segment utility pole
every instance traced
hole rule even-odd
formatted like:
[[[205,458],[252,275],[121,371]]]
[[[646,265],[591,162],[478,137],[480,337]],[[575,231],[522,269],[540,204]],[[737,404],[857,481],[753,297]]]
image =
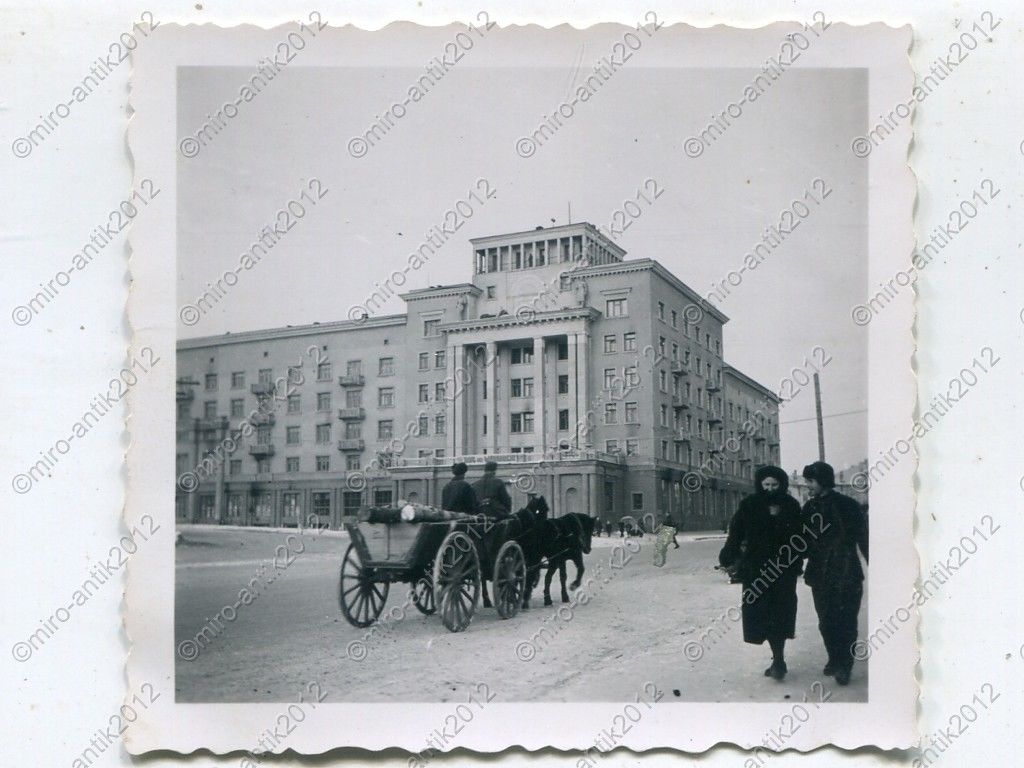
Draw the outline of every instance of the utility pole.
[[[817,428],[818,442],[819,460],[825,462],[824,436],[820,382],[819,374],[814,372],[813,377],[815,397]]]

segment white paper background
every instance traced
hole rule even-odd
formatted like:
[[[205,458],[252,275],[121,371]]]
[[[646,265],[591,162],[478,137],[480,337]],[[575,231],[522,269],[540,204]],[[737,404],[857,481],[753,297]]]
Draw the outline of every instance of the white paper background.
[[[375,3],[372,13],[330,3],[247,3],[244,9],[204,2],[202,12],[187,4],[12,6],[0,11],[0,50],[4,72],[0,94],[0,198],[5,212],[0,250],[4,267],[0,326],[7,362],[1,455],[4,477],[4,611],[0,689],[6,693],[2,727],[7,764],[70,765],[123,702],[125,639],[120,629],[120,574],[72,616],[27,665],[15,662],[8,649],[71,595],[118,539],[125,482],[123,404],[101,420],[29,494],[15,495],[7,478],[29,466],[62,434],[125,363],[128,339],[124,316],[127,263],[123,234],[26,327],[14,326],[8,314],[69,262],[93,229],[131,189],[131,168],[124,141],[129,62],[122,62],[27,159],[14,158],[9,145],[52,109],[148,8],[159,21],[277,24],[317,7],[333,24],[347,21],[372,29],[398,17],[429,25],[474,18],[481,5]],[[754,11],[741,2],[675,7],[617,2],[579,8],[542,3],[489,6],[492,18],[508,23],[572,21],[577,27],[608,19],[631,23],[653,7],[664,20],[756,26],[780,19],[806,19],[819,9],[829,18],[856,23],[879,20],[916,27],[913,63],[920,73],[986,10],[1004,19],[992,44],[983,44],[918,108],[914,122],[916,141],[910,161],[920,180],[917,231],[929,233],[984,176],[994,179],[1004,194],[923,272],[919,282],[918,365],[920,401],[927,402],[987,345],[1003,360],[917,447],[920,457],[917,541],[925,571],[988,512],[1003,527],[922,610],[922,732],[936,731],[988,681],[1003,695],[947,751],[941,762],[954,766],[1016,761],[1015,734],[1022,710],[1021,603],[1012,585],[1022,568],[1012,543],[1020,538],[1021,465],[1018,434],[1024,274],[1015,224],[1021,196],[1024,128],[1019,100],[1021,25],[1016,4],[963,4],[950,8],[918,2],[897,10],[888,3],[761,3]],[[642,756],[614,753],[609,764],[697,764],[695,759],[662,752]],[[808,756],[779,755],[772,762],[834,765],[841,758],[824,749]],[[745,754],[725,747],[700,760],[702,765],[742,765]],[[514,753],[505,762],[574,762],[569,755]],[[116,742],[93,765],[120,765],[131,761]],[[861,764],[909,762],[911,755],[857,754]],[[201,755],[194,765],[238,764]],[[315,764],[365,757],[335,753]],[[390,752],[388,762],[405,766],[402,755]],[[436,762],[466,763],[464,753]],[[159,757],[143,761],[154,766],[173,762]]]

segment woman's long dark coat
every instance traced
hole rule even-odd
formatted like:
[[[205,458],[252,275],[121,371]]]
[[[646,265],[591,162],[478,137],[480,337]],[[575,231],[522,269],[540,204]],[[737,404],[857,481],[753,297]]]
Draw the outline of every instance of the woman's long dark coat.
[[[772,501],[765,494],[755,493],[743,499],[730,525],[728,537],[718,559],[723,567],[737,566],[743,589],[742,620],[744,642],[760,644],[769,639],[786,639],[794,637],[797,608],[796,584],[802,569],[802,556],[799,550],[807,548],[800,535],[802,523],[800,505],[789,494]],[[776,506],[777,514],[772,514],[772,506]]]

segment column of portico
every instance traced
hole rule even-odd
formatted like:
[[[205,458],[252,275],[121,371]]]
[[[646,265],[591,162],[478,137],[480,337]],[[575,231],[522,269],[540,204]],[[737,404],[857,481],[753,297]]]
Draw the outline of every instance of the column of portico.
[[[589,355],[589,346],[590,334],[586,330],[575,334],[577,352],[576,375],[575,379],[578,390],[578,395],[577,399],[579,410],[578,418],[580,422],[588,424],[597,423],[598,414],[590,414],[591,405],[589,387],[590,364]],[[579,447],[585,447],[585,444],[593,443],[589,428]]]
[[[539,442],[534,448],[542,453],[547,447],[545,421],[544,361],[545,341],[543,337],[534,337],[534,387],[533,391],[534,399],[534,408],[535,434],[539,434]]]
[[[568,371],[570,415],[570,428],[573,432],[571,438],[573,447],[580,448],[579,436],[581,428],[581,412],[579,400],[579,386],[578,345],[577,334],[569,333],[567,337],[568,341]]]
[[[463,347],[455,345],[449,345],[447,353],[448,363],[448,374],[446,383],[448,402],[447,406],[448,414],[448,430],[449,436],[447,443],[449,454],[452,458],[461,454],[461,418],[459,418],[461,399],[461,385],[459,381],[459,363],[458,354]]]
[[[485,373],[487,385],[487,405],[486,410],[488,426],[488,433],[485,441],[489,448],[489,452],[493,454],[498,452],[497,420],[498,408],[498,389],[497,384],[499,372],[497,354],[497,342],[489,341],[486,345]]]

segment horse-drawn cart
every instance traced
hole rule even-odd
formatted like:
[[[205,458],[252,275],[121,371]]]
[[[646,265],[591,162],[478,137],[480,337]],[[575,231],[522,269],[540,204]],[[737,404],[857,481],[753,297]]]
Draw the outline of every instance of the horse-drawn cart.
[[[495,609],[502,618],[511,618],[518,612],[526,589],[526,559],[518,542],[503,539],[504,526],[489,518],[413,505],[405,505],[401,508],[381,508],[366,510],[355,524],[345,524],[351,540],[342,562],[339,580],[339,604],[346,618],[353,626],[367,627],[375,622],[384,609],[392,583],[410,584],[412,602],[421,613],[428,615],[438,612],[445,627],[454,632],[465,630],[470,625],[485,579],[492,578]]]

